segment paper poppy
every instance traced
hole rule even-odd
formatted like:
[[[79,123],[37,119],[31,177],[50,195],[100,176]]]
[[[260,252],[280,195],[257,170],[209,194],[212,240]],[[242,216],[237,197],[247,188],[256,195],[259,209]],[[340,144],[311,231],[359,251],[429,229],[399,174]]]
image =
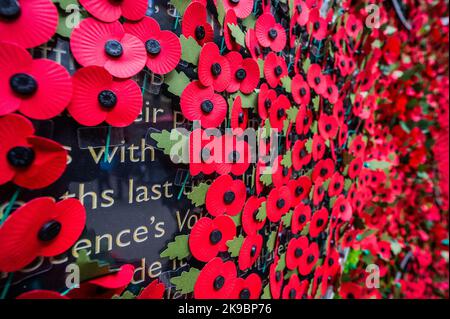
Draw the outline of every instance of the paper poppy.
[[[214,216],[225,214],[232,216],[237,215],[243,208],[246,198],[246,188],[242,180],[233,180],[231,176],[227,175],[222,175],[213,182],[206,193],[206,206],[208,213]]]
[[[308,205],[301,203],[299,203],[295,208],[293,213],[291,225],[291,229],[293,234],[297,234],[297,233],[301,232],[308,222],[310,222],[311,216],[311,207]]]
[[[307,77],[307,82],[312,89],[319,95],[323,94],[325,92],[326,88],[326,79],[322,72],[320,65],[316,64],[312,64],[308,70]]]
[[[330,102],[328,103],[334,104],[336,103],[339,97],[339,94],[338,89],[331,76],[330,75],[326,75],[328,76],[325,76],[326,86],[326,88],[324,92],[323,93],[323,97],[327,99]]]
[[[356,283],[350,282],[345,282],[340,286],[339,295],[344,299],[360,299],[363,292],[363,288]]]
[[[326,268],[326,274],[330,276],[334,276],[339,273],[340,267],[340,262],[339,253],[336,249],[332,248],[327,251],[326,257],[324,261],[324,265]]]
[[[133,123],[139,115],[142,109],[143,101],[142,93],[137,83],[132,80],[115,80],[107,70],[102,67],[94,66],[90,66],[79,69],[73,76],[73,88],[74,88],[72,101],[68,108],[69,114],[79,123],[86,126],[95,126],[105,122],[115,127],[124,127]]]
[[[268,13],[264,13],[256,19],[255,29],[256,35],[259,42],[262,47],[270,48],[273,52],[279,52],[283,50],[286,45],[287,38],[286,33],[283,26],[276,22],[275,18],[272,14]]]
[[[348,175],[351,179],[355,179],[360,173],[363,167],[363,163],[361,158],[359,157],[357,158],[355,158],[349,165],[348,171]]]
[[[344,124],[345,118],[345,112],[343,104],[343,98],[339,99],[338,100],[333,106],[333,116],[335,116],[338,121],[339,124]]]
[[[240,270],[244,271],[252,267],[258,258],[261,252],[263,241],[263,237],[259,234],[254,234],[246,236],[239,252],[238,263]]]
[[[333,207],[332,211],[332,215],[336,216],[337,215],[343,221],[349,221],[352,217],[352,209],[351,205],[347,199],[342,195],[340,195],[336,200]]]
[[[254,0],[224,0],[223,2],[223,6],[226,12],[230,10],[233,10],[236,14],[237,17],[243,19],[249,16],[253,10],[253,6]]]
[[[165,290],[165,285],[158,280],[153,280],[147,287],[143,289],[137,297],[136,299],[142,300],[157,299],[163,299]]]
[[[278,255],[270,267],[269,272],[269,285],[272,299],[280,299],[281,295],[281,292],[284,280],[282,271],[278,270],[277,269],[278,264],[279,260]]]
[[[214,142],[217,138],[213,134],[209,134],[208,130],[204,130],[200,128],[193,130],[189,136],[189,163],[190,173],[192,176],[196,176],[202,173],[207,175],[213,173],[216,169],[216,163],[214,157],[214,148],[215,142]]]
[[[265,121],[268,117],[269,111],[275,101],[277,97],[277,95],[275,91],[269,88],[267,84],[263,83],[260,88],[260,90],[258,96],[258,113],[262,121]]]
[[[277,87],[283,77],[288,75],[288,72],[285,60],[281,57],[276,55],[274,52],[270,52],[267,56],[264,62],[264,75],[269,85],[273,88]]]
[[[328,159],[321,160],[314,166],[312,174],[312,181],[315,182],[319,177],[325,181],[327,180],[333,175],[335,168],[333,160],[328,158]]]
[[[307,141],[297,140],[294,144],[294,145],[292,149],[292,163],[295,170],[300,170],[310,163],[312,155],[307,151],[306,145]]]
[[[320,16],[320,12],[319,8],[315,8],[310,11],[309,18],[309,22],[308,27],[309,31],[313,38],[319,41],[325,39],[327,35],[328,31],[328,21]]]
[[[345,26],[345,30],[348,36],[353,39],[356,40],[359,34],[360,33],[361,33],[363,29],[363,25],[361,21],[356,16],[352,14],[350,14],[347,19]]]
[[[2,141],[0,145],[0,186],[8,182],[12,182],[18,186],[33,190],[46,187],[55,182],[65,172],[67,161],[67,151],[59,144],[51,140],[33,135],[34,133],[34,128],[31,122],[27,119],[17,114],[10,114],[0,118],[0,140]]]
[[[265,224],[265,218],[260,222],[257,218],[258,213],[261,206],[266,200],[264,197],[260,197],[252,196],[247,201],[244,207],[241,220],[243,229],[247,235],[255,234],[261,229],[262,229]]]
[[[46,290],[33,290],[21,294],[15,299],[22,300],[48,300],[69,299],[68,297],[64,296],[62,296],[59,292]]]
[[[292,238],[289,242],[287,247],[286,256],[286,267],[291,270],[293,270],[297,268],[304,253],[306,253],[309,247],[309,241],[307,237],[306,236],[302,236],[298,238]]]
[[[311,110],[306,106],[301,105],[297,114],[296,119],[296,133],[306,135],[309,131],[312,124],[313,119],[313,115]]]
[[[295,6],[296,17],[296,21],[300,26],[304,26],[308,23],[309,19],[310,9],[305,1],[299,0],[301,1],[296,1],[294,2]]]
[[[291,197],[289,188],[287,186],[283,186],[278,188],[273,188],[270,192],[267,199],[267,203],[266,207],[267,217],[271,222],[276,222],[280,221],[281,217],[288,212],[290,207]]]
[[[311,219],[311,220],[309,231],[309,235],[312,237],[310,238],[314,238],[318,237],[321,232],[324,231],[328,224],[329,216],[328,210],[324,207],[314,213]]]
[[[239,96],[238,95],[234,101],[231,113],[231,119],[230,123],[232,129],[240,129],[244,130],[247,128],[248,120],[248,110],[242,108],[242,104],[241,97]]]
[[[49,0],[29,0],[25,1],[2,1],[0,5],[0,41],[16,44],[24,48],[32,48],[48,42],[55,33],[57,28],[58,20],[58,12],[56,6]],[[12,59],[14,56],[10,56]]]
[[[205,86],[212,86],[216,92],[223,92],[227,88],[230,83],[231,79],[231,69],[230,64],[227,58],[221,55],[218,47],[215,43],[211,42],[204,45],[200,53],[199,59],[198,74],[200,82]]]
[[[261,294],[262,286],[262,281],[259,275],[255,273],[253,273],[244,278],[237,278],[236,281],[235,290],[234,294],[233,299],[259,299]]]
[[[280,187],[287,184],[289,182],[292,172],[292,168],[290,168],[286,167],[281,164],[283,160],[283,155],[279,155],[276,159],[277,164],[273,168],[277,167],[277,169],[272,172],[272,182],[275,188],[276,187]]]
[[[207,262],[216,257],[219,252],[227,251],[227,247],[226,242],[233,239],[236,233],[236,225],[230,217],[223,215],[212,219],[204,217],[197,221],[191,231],[189,238],[189,248],[193,256],[198,260],[203,262]]]
[[[238,130],[233,132],[227,132],[219,138],[220,144],[222,148],[222,153],[221,151],[222,158],[217,159],[216,166],[216,170],[218,174],[223,175],[232,173],[235,176],[240,176],[244,174],[248,169],[253,160],[250,146],[244,139],[239,136],[234,134],[243,133]]]
[[[232,32],[229,25],[233,25],[237,26],[238,24],[236,13],[232,10],[228,10],[225,15],[223,23],[223,37],[225,42],[226,48],[231,51],[235,50],[239,52],[240,46],[236,41],[232,34]]]
[[[145,15],[148,8],[148,0],[121,0],[117,1],[105,0],[79,0],[80,4],[91,14],[96,18],[104,22],[113,22],[118,20],[122,16],[127,19],[135,21],[142,19]]]
[[[326,140],[333,139],[335,138],[339,129],[339,125],[337,119],[333,116],[329,116],[323,113],[320,117],[318,125],[319,132],[322,137]]]
[[[324,188],[324,183],[325,181],[320,177],[319,177],[314,181],[314,185],[312,202],[314,206],[319,206],[323,201],[325,197],[326,192]]]
[[[292,80],[291,86],[292,96],[293,97],[295,102],[301,106],[308,106],[310,102],[311,99],[310,90],[308,83],[304,80],[302,75],[297,74]]]
[[[70,299],[110,299],[116,295],[120,295],[132,281],[135,269],[134,265],[126,264],[121,266],[119,270],[107,275],[86,281],[81,283],[79,288],[72,289],[67,295]]]
[[[161,30],[158,22],[152,18],[146,17],[135,23],[127,22],[123,25],[125,32],[135,36],[145,44],[145,48],[147,52],[147,57],[146,66],[153,72],[157,74],[166,74],[175,69],[179,62],[181,57],[181,45],[178,37],[173,32],[165,30]]]
[[[198,2],[192,2],[186,9],[183,16],[182,23],[182,34],[187,38],[191,37],[195,39],[200,45],[213,41],[214,37],[214,32],[211,26],[207,20],[207,11],[205,5]]]
[[[318,242],[312,242],[303,254],[299,261],[299,263],[298,270],[301,275],[306,276],[310,274],[316,265],[319,258],[319,247],[317,243]]]
[[[326,150],[325,140],[318,134],[314,134],[313,139],[312,148],[313,146],[312,153],[314,162],[315,161],[317,161],[323,158],[324,155]]]
[[[291,192],[291,207],[294,207],[298,205],[298,204],[309,196],[312,185],[312,183],[309,177],[305,175],[298,178],[299,179],[292,180],[288,182],[288,186]]]
[[[5,43],[0,43],[0,90],[2,97],[0,101],[0,116],[19,111],[28,117],[39,120],[43,120],[52,118],[60,114],[68,104],[72,95],[72,82],[69,74],[64,67],[55,62],[45,59],[33,59],[31,55],[24,49],[16,45]]]
[[[145,66],[147,59],[147,54],[144,43],[140,39],[133,35],[124,32],[124,28],[120,22],[103,23],[91,18],[87,18],[80,23],[79,27],[74,29],[71,38],[70,45],[74,58],[83,66],[102,66],[114,76],[120,78],[128,78],[133,76],[140,72]]]
[[[277,97],[277,98],[270,109],[269,114],[269,116],[271,128],[280,132],[282,131],[284,127],[284,123],[287,118],[287,110],[291,108],[291,104],[288,98],[284,95],[281,95]]]
[[[331,178],[328,190],[328,193],[329,197],[332,197],[340,195],[344,189],[345,183],[344,178],[339,172],[335,172]]]
[[[348,127],[346,124],[342,124],[341,122],[338,134],[338,145],[341,149],[346,144],[348,137]]]
[[[245,94],[249,94],[253,92],[256,88],[259,82],[260,78],[260,74],[259,67],[256,61],[250,58],[243,59],[240,53],[235,51],[230,51],[226,56],[229,62],[230,66],[230,71],[231,75],[229,85],[227,88],[227,92],[231,93],[239,91]]]
[[[306,299],[309,285],[309,282],[306,280],[300,281],[297,274],[293,274],[289,279],[288,283],[283,289],[282,295],[282,299]]]
[[[14,272],[19,270],[31,263],[34,259],[40,256],[49,257],[55,256],[61,254],[69,249],[80,236],[85,226],[86,218],[85,207],[76,199],[68,199],[56,203],[53,198],[47,197],[32,200],[19,208],[9,217],[6,220],[0,229],[0,270],[6,272]]]
[[[245,43],[246,47],[250,53],[251,57],[255,60],[259,60],[257,59],[262,57],[262,50],[257,39],[255,30],[253,29],[248,29],[245,35]]]
[[[233,261],[223,262],[218,256],[207,263],[201,271],[194,285],[194,299],[226,299],[230,298],[235,290],[237,275],[236,267]]]
[[[361,135],[357,135],[351,142],[348,150],[350,154],[351,154],[355,157],[360,157],[364,155],[366,146],[365,142],[362,136]]]
[[[193,121],[200,121],[203,128],[214,128],[219,126],[224,120],[226,116],[228,107],[225,99],[220,95],[214,93],[213,87],[205,87],[198,81],[193,81],[185,88],[181,96],[180,101],[181,110],[186,119]]]

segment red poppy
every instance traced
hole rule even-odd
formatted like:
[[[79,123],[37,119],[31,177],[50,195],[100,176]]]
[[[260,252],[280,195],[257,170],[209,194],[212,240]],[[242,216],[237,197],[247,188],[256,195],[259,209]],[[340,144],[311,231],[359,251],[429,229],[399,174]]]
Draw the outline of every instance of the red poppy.
[[[15,299],[22,300],[46,300],[69,299],[68,297],[64,296],[62,296],[59,292],[46,290],[33,290],[21,294]]]
[[[206,193],[206,206],[208,213],[214,216],[225,214],[232,216],[237,215],[243,208],[246,198],[246,187],[242,180],[233,180],[231,176],[227,175],[222,175],[213,182]]]
[[[309,282],[308,280],[304,280],[300,282],[300,281],[297,274],[293,274],[290,278],[288,284],[283,288],[282,299],[306,299],[308,290]]]
[[[55,256],[61,254],[69,249],[80,236],[85,226],[86,216],[85,207],[76,199],[68,199],[56,203],[52,197],[44,197],[32,200],[19,208],[9,217],[6,220],[0,229],[0,270],[6,272],[14,272],[19,270],[31,263],[34,259],[40,256],[49,257]]]
[[[18,111],[31,118],[41,120],[53,118],[61,113],[69,103],[72,95],[72,82],[69,74],[65,68],[55,62],[45,59],[39,59],[33,60],[32,56],[24,49],[12,44],[0,43],[0,91],[2,97],[0,101],[0,116]]]
[[[357,135],[351,142],[348,151],[349,149],[349,153],[355,157],[360,157],[364,156],[365,152],[366,145],[364,140],[362,136],[361,135]]]
[[[291,108],[291,104],[289,100],[286,96],[287,95],[281,95],[277,97],[277,98],[270,109],[269,114],[269,116],[271,128],[277,130],[278,132],[282,131],[284,127],[284,123],[287,118],[287,110]]]
[[[327,99],[331,104],[335,104],[337,101],[339,97],[339,94],[338,89],[333,80],[331,76],[327,75],[326,77],[325,75],[326,87],[326,88],[323,94],[323,97]]]
[[[333,116],[329,116],[323,113],[320,117],[320,119],[318,125],[320,135],[326,140],[333,139],[336,137],[339,127],[339,125],[337,119]]]
[[[319,258],[319,247],[317,243],[318,242],[312,242],[307,249],[303,252],[302,256],[299,261],[299,263],[298,270],[301,275],[306,276],[310,274],[316,265],[317,262]]]
[[[261,229],[262,229],[265,224],[265,219],[259,222],[256,217],[262,204],[266,200],[265,197],[261,197],[251,196],[247,201],[244,207],[241,220],[243,229],[247,235],[255,234]]]
[[[300,259],[301,259],[304,253],[306,253],[309,247],[309,242],[307,237],[306,236],[302,236],[298,238],[292,238],[289,242],[287,247],[286,256],[286,265],[288,269],[292,270],[298,267],[300,263]]]
[[[314,206],[317,206],[322,203],[326,193],[324,189],[323,185],[325,181],[320,177],[319,177],[315,180],[314,185],[313,196],[312,201]]]
[[[337,196],[341,194],[344,188],[345,184],[344,178],[339,172],[335,172],[331,178],[331,180],[328,189],[328,193],[329,197],[332,197]]]
[[[234,101],[231,113],[231,119],[230,123],[232,129],[240,129],[244,130],[247,128],[248,120],[248,111],[247,109],[243,109],[242,106],[241,97],[239,96],[238,95]]]
[[[327,83],[326,84],[326,79],[322,72],[320,65],[316,64],[312,64],[309,69],[307,75],[307,81],[310,87],[319,95],[323,94],[325,92]]]
[[[229,85],[226,92],[234,93],[232,92],[240,91],[245,94],[249,94],[253,92],[257,86],[259,82],[260,78],[260,74],[259,67],[255,60],[249,58],[243,59],[240,53],[235,51],[227,53],[226,58],[228,59],[230,66],[230,71],[231,75]]]
[[[245,43],[247,48],[250,53],[251,57],[255,60],[259,59],[257,58],[262,58],[262,51],[257,38],[256,33],[254,29],[248,29],[245,35]]]
[[[222,135],[218,138],[219,142],[218,145],[222,148],[220,153],[222,157],[218,156],[220,155],[215,156],[216,166],[216,172],[221,175],[230,174],[230,173],[236,176],[240,176],[244,174],[250,166],[251,158],[252,154],[251,153],[249,144],[243,139],[238,137],[237,135],[232,135],[231,132],[226,132],[226,134]]]
[[[229,26],[230,25],[238,25],[236,14],[233,10],[228,10],[225,15],[225,17],[223,23],[223,36],[227,49],[231,51],[236,50],[234,51],[239,51],[240,47],[240,46],[236,41],[232,34],[232,32]]]
[[[393,35],[388,37],[383,48],[383,56],[386,62],[389,64],[395,63],[399,58],[401,51],[402,42],[398,35]]]
[[[0,139],[2,142],[0,145],[0,186],[10,181],[21,187],[34,190],[46,187],[55,182],[64,172],[66,168],[67,158],[67,151],[59,144],[51,140],[33,135],[34,133],[34,128],[32,124],[28,119],[16,114],[11,114],[0,118]]]
[[[213,86],[214,90],[218,92],[223,92],[227,88],[230,83],[231,79],[231,69],[230,64],[227,58],[221,55],[218,47],[215,43],[211,42],[204,45],[200,53],[199,60],[198,74],[200,82],[205,86]]]
[[[304,80],[302,75],[297,74],[292,80],[291,88],[292,94],[293,97],[295,102],[301,106],[308,106],[311,100],[310,89],[307,82]]]
[[[311,222],[309,230],[309,234],[312,238],[316,238],[327,227],[329,216],[328,210],[324,207],[314,213],[311,219]]]
[[[287,38],[286,33],[283,26],[275,21],[275,17],[269,13],[265,13],[258,17],[256,22],[255,29],[256,35],[259,42],[262,47],[270,48],[273,52],[278,52],[282,51],[285,47]]]
[[[277,87],[280,82],[281,78],[288,75],[288,72],[285,60],[281,57],[276,55],[274,52],[270,52],[267,56],[264,63],[264,75],[269,85],[273,88]]]
[[[110,274],[81,283],[79,288],[73,289],[66,295],[72,299],[110,299],[116,295],[120,295],[130,283],[132,281],[135,269],[133,265],[129,264],[125,264],[117,271]]]
[[[284,280],[282,271],[276,269],[278,265],[279,260],[278,256],[276,256],[274,262],[271,264],[269,272],[269,276],[270,290],[272,299],[280,299],[281,296],[281,292]]]
[[[289,181],[291,177],[292,172],[292,168],[283,167],[281,163],[283,159],[283,155],[279,155],[276,160],[278,169],[275,170],[272,175],[272,182],[275,188],[276,187],[280,187],[287,184]]]
[[[203,87],[199,81],[193,81],[185,88],[181,96],[180,101],[181,110],[186,119],[193,121],[200,121],[203,128],[214,128],[219,126],[225,119],[227,112],[227,101],[220,95],[214,93],[213,87]]]
[[[351,179],[355,179],[360,173],[363,167],[363,162],[361,158],[359,157],[357,158],[355,158],[349,165],[348,171],[348,175]]]
[[[236,13],[237,17],[243,19],[249,16],[251,13],[253,9],[253,4],[254,0],[223,0],[223,6],[226,12],[227,11],[232,10]]]
[[[58,20],[58,11],[52,1],[46,0],[29,0],[27,1],[3,1],[1,5],[0,18],[0,41],[16,44],[25,48],[32,48],[48,42],[55,33],[57,28]],[[10,56],[12,59],[14,56]]]
[[[332,248],[327,251],[326,257],[324,261],[324,265],[326,268],[325,273],[329,276],[334,276],[339,273],[340,269],[340,262],[339,253],[336,249]]]
[[[259,299],[261,294],[262,286],[262,281],[258,274],[252,273],[244,279],[242,278],[237,278],[236,282],[235,291],[233,295],[233,299]]]
[[[316,134],[313,137],[312,147],[313,147],[312,153],[314,162],[319,160],[322,159],[325,153],[326,149],[325,141],[320,135]]]
[[[333,207],[332,214],[334,216],[339,216],[338,218],[343,221],[349,221],[352,217],[352,208],[348,200],[342,195],[340,195],[336,200]]]
[[[309,20],[310,9],[306,3],[304,1],[300,0],[301,1],[296,1],[294,2],[295,6],[296,18],[297,16],[296,22],[301,26],[305,26]]]
[[[267,84],[263,83],[260,88],[259,94],[258,97],[258,111],[260,118],[264,121],[267,119],[269,111],[275,101],[277,97],[277,95],[275,91],[269,88]]]
[[[333,114],[341,125],[344,124],[345,118],[345,110],[343,104],[343,99],[338,99],[338,100],[333,106]]]
[[[226,242],[233,239],[236,233],[236,226],[232,219],[227,216],[223,215],[212,219],[205,217],[202,218],[196,222],[189,236],[189,247],[192,254],[196,259],[206,263],[216,256],[220,252],[227,251],[227,247]]]
[[[186,9],[182,21],[182,33],[186,38],[192,37],[201,45],[213,41],[214,37],[214,32],[211,26],[207,20],[207,11],[205,5],[198,2],[192,2]]]
[[[127,22],[123,25],[125,32],[133,35],[140,39],[145,45],[147,53],[147,59],[146,66],[153,72],[159,74],[166,74],[173,70],[179,63],[181,56],[181,45],[178,37],[174,33],[165,30],[161,30],[157,21],[150,17],[146,17],[137,23]]]
[[[237,273],[235,263],[232,261],[223,262],[218,256],[207,263],[201,271],[194,286],[194,299],[226,299],[230,298],[235,290],[236,285]]]
[[[199,128],[191,132],[189,136],[189,161],[190,173],[193,177],[203,173],[207,175],[213,173],[216,169],[216,164],[214,160],[214,150],[212,146],[217,138],[213,134],[209,134],[208,130],[204,130]]]
[[[240,270],[244,271],[252,267],[258,258],[261,252],[263,241],[263,237],[259,234],[255,234],[251,235],[248,235],[245,239],[243,243],[239,252],[238,263]]]
[[[290,187],[291,193],[291,207],[294,207],[298,205],[298,204],[309,196],[312,185],[310,178],[307,176],[301,176],[300,178],[293,180],[289,181],[288,184],[289,189]]]
[[[311,210],[310,206],[302,203],[300,203],[295,207],[292,218],[291,229],[293,234],[297,234],[297,233],[301,232],[308,222],[310,222],[311,216]]]
[[[289,211],[291,199],[290,190],[287,186],[281,186],[283,187],[273,188],[270,192],[267,199],[267,203],[266,207],[267,217],[271,222],[276,222],[280,221],[281,217]]]
[[[341,122],[338,135],[338,145],[340,148],[344,147],[345,143],[347,142],[348,134],[348,127],[346,124],[342,124]]]
[[[122,0],[118,1],[104,0],[79,0],[80,4],[91,14],[96,18],[104,22],[113,22],[118,20],[122,16],[127,19],[135,21],[142,19],[145,15],[148,7],[148,0]]]
[[[90,66],[78,70],[73,77],[73,85],[74,89],[72,101],[68,108],[69,112],[74,119],[81,124],[87,126],[95,126],[105,122],[115,127],[124,127],[133,123],[139,115],[142,109],[143,99],[141,91],[137,83],[132,80],[115,80],[107,70],[101,67],[95,66]]]
[[[328,31],[328,20],[321,17],[319,8],[315,8],[310,11],[308,28],[313,38],[319,41],[325,39],[327,35]],[[332,10],[329,11],[332,13]]]
[[[356,283],[350,282],[345,282],[340,286],[339,295],[344,299],[360,299],[363,292],[363,288]]]
[[[313,115],[311,110],[306,106],[300,106],[297,114],[296,121],[296,131],[298,134],[302,134],[306,135],[309,131],[313,120]]]
[[[141,40],[133,35],[124,32],[124,28],[120,22],[104,23],[98,21],[92,18],[87,18],[81,22],[78,28],[75,28],[72,34],[70,44],[73,55],[78,62],[83,66],[102,66],[114,76],[120,78],[128,78],[133,76],[140,72],[145,66],[147,59],[147,54],[145,46]]]
[[[356,18],[354,14],[350,14],[347,19],[345,27],[345,30],[348,36],[353,39],[356,40],[359,34],[362,30],[363,29],[363,25],[360,19]]]
[[[142,290],[137,298],[138,299],[142,300],[155,299],[163,299],[165,290],[165,285],[158,280],[153,280],[146,288],[142,289]]]
[[[314,182],[319,178],[320,178],[325,181],[329,179],[333,174],[335,169],[334,163],[332,159],[328,158],[328,159],[321,160],[314,166],[312,174],[312,181]]]

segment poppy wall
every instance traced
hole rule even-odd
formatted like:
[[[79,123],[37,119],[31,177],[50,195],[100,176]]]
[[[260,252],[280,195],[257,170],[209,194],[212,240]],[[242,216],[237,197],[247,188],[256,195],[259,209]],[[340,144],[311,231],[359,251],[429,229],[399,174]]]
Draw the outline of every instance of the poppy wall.
[[[185,299],[448,298],[448,106],[448,1],[207,0],[53,0],[0,0],[0,299]]]

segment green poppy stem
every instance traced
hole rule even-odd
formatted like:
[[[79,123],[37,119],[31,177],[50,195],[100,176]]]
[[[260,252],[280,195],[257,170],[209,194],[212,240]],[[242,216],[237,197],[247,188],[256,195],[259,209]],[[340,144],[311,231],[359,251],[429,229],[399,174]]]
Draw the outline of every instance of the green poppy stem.
[[[20,188],[18,188],[14,193],[5,210],[0,221],[0,226],[5,221],[11,212],[12,209],[20,193]]]
[[[104,161],[105,163],[108,162],[109,158],[109,150],[111,142],[112,126],[108,126],[108,130],[106,139],[105,152]]]
[[[6,283],[4,287],[3,288],[2,292],[0,296],[0,300],[4,300],[6,297],[10,287],[13,279],[14,273],[9,273],[9,275]]]

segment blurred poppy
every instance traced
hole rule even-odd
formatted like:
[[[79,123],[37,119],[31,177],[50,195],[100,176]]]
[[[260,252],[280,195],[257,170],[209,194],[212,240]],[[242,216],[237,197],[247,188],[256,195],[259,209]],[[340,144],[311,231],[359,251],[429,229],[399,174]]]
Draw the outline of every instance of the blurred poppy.
[[[290,207],[291,196],[289,188],[286,186],[281,186],[283,187],[273,188],[270,192],[267,199],[267,204],[266,208],[267,214],[267,218],[272,222],[278,222],[284,214],[286,214]]]
[[[270,47],[271,50],[275,52],[279,52],[283,50],[286,45],[286,39],[287,41],[286,33],[283,26],[276,22],[275,18],[272,14],[268,13],[263,13],[256,21],[255,30],[257,38],[259,42],[262,47]]]
[[[269,85],[273,88],[277,87],[283,77],[288,75],[288,72],[285,60],[281,57],[276,55],[274,52],[270,52],[267,56],[264,62],[264,75],[266,80]]]
[[[207,11],[205,5],[198,2],[192,2],[186,9],[183,16],[182,23],[182,33],[186,38],[192,37],[201,45],[212,41],[214,37],[214,32],[211,25],[207,22]]]
[[[246,236],[239,252],[238,263],[240,270],[244,271],[252,267],[258,258],[261,252],[263,241],[263,237],[259,234],[254,234]]]
[[[206,206],[208,213],[215,217],[224,214],[232,216],[237,215],[243,208],[246,198],[246,188],[242,180],[233,180],[231,176],[227,175],[222,175],[213,182],[209,188],[206,195]]]
[[[308,222],[310,222],[311,216],[311,210],[310,206],[302,203],[299,203],[295,208],[293,213],[291,227],[293,235],[294,234],[296,234],[302,231]]]
[[[262,281],[259,275],[255,273],[253,273],[244,278],[237,278],[236,281],[235,291],[233,299],[259,299],[261,294],[262,286]]]
[[[79,0],[80,4],[91,14],[96,18],[104,22],[113,22],[118,20],[122,15],[125,19],[136,21],[141,19],[145,16],[148,6],[147,0],[122,0],[118,1],[104,0]]]
[[[265,202],[265,197],[261,197],[251,196],[247,201],[244,207],[242,215],[242,225],[243,229],[247,235],[251,235],[257,233],[263,227],[265,223],[265,219],[260,222],[257,218],[261,205]]]
[[[223,262],[218,256],[207,263],[200,272],[200,273],[195,283],[194,290],[194,295],[195,299],[225,299],[230,298],[235,290],[237,277],[236,267],[233,261]]]

